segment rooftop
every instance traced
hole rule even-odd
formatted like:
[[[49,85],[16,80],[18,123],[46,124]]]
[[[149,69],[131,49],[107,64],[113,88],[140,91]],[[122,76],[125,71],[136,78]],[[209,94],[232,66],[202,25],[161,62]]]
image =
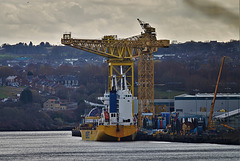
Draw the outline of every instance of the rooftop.
[[[192,98],[197,97],[214,97],[214,94],[212,93],[197,93],[199,94],[192,95],[186,94],[182,94],[174,97],[188,97]],[[218,93],[216,97],[240,97],[240,94],[238,93]]]

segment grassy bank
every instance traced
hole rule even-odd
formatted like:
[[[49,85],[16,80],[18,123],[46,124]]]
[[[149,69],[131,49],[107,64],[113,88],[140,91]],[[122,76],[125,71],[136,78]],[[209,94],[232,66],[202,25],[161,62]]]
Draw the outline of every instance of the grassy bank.
[[[15,87],[7,86],[4,86],[0,87],[0,99],[6,98],[9,97],[14,98],[23,91],[24,87]]]

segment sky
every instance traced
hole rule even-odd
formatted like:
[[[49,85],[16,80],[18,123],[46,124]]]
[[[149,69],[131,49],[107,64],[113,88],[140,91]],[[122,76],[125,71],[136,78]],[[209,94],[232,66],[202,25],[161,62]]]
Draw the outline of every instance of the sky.
[[[194,41],[215,41],[226,42],[232,39],[239,40],[239,0],[0,0],[0,45],[5,43],[14,44],[21,42],[28,43],[31,41],[35,44],[42,42],[48,42],[55,45],[60,45],[63,33],[67,33],[71,32],[73,38],[86,39],[100,39],[105,35],[118,35],[119,39],[141,34],[142,30],[137,20],[137,18],[149,23],[151,26],[156,28],[157,36],[158,39],[167,39],[171,41],[175,40],[179,42]]]

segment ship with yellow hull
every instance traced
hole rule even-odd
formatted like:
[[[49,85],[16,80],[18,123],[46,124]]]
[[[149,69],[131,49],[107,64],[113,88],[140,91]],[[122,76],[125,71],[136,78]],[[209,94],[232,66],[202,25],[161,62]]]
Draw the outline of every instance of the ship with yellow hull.
[[[132,141],[135,139],[137,130],[136,125],[121,125],[117,127],[116,125],[99,125],[98,127],[91,129],[82,129],[81,132],[82,136],[82,140],[101,141]]]
[[[127,86],[126,75],[122,74],[122,79],[118,82],[122,82],[118,88],[117,77],[115,76],[112,77],[112,89],[107,93],[105,92],[104,96],[98,98],[103,104],[98,107],[93,108],[85,118],[83,124],[81,124],[80,128],[82,140],[101,141],[121,141],[128,140],[130,141],[135,139],[137,132],[137,126],[136,119],[133,114],[133,100],[134,98],[131,93]]]

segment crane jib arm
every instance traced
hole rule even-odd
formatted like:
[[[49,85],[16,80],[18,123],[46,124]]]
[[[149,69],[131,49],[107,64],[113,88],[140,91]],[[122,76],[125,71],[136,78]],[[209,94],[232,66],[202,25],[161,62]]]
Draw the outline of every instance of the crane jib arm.
[[[75,39],[71,38],[71,34],[64,34],[62,40],[61,38],[61,43],[65,45],[69,46],[89,52],[102,56],[109,58],[126,59],[131,59],[134,57],[138,57],[142,50],[143,50],[147,48],[151,51],[157,51],[157,48],[161,48],[168,47],[170,46],[169,40],[157,40],[153,41],[151,40],[147,41],[146,39],[141,39],[141,38],[133,40],[123,39],[104,40],[90,39]]]

